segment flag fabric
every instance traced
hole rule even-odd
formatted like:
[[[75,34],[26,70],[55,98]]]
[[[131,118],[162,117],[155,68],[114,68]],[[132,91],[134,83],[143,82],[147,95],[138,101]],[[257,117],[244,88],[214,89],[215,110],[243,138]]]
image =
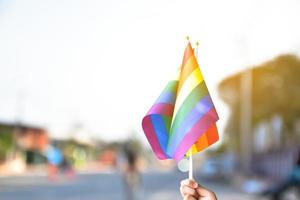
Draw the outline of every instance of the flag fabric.
[[[151,147],[158,159],[173,159],[179,161],[186,155],[191,147],[193,154],[202,150],[215,143],[219,139],[216,124],[217,119],[218,121],[218,115],[214,106],[201,72],[191,44],[189,42],[184,53],[183,61],[181,67],[178,71],[178,75],[174,79],[169,82],[159,97],[143,119],[142,124],[144,132]]]

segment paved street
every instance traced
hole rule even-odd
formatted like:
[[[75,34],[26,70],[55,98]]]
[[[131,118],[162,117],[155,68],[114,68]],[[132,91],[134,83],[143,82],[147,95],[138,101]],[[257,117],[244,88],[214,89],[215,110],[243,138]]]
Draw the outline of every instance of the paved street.
[[[42,176],[10,177],[0,178],[0,200],[52,200],[56,199],[61,200],[97,200],[101,199],[106,200],[123,200],[123,193],[122,180],[119,174],[115,173],[109,174],[79,174],[75,180],[66,180],[62,178],[55,182],[49,182],[46,177]],[[181,179],[185,178],[186,174],[178,173],[162,173],[155,172],[149,173],[143,175],[143,187],[144,189],[142,193],[146,200],[173,200],[180,199],[178,188]],[[256,199],[242,194],[236,191],[232,188],[228,186],[209,183],[204,184],[216,192],[220,200],[241,200]]]

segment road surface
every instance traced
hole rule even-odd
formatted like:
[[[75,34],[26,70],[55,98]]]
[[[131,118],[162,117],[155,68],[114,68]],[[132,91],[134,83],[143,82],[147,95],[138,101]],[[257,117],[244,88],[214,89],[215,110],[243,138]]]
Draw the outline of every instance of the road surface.
[[[123,200],[124,193],[121,176],[117,173],[100,174],[95,173],[93,174],[80,174],[73,180],[68,180],[62,177],[58,180],[54,182],[49,181],[45,176],[32,176],[10,177],[4,177],[0,178],[0,200],[80,200]],[[143,187],[142,192],[143,200],[180,200],[179,187],[180,180],[186,177],[187,174],[176,172],[170,172],[166,173],[160,172],[150,172],[143,174]],[[205,183],[207,187],[215,191],[219,200],[243,200],[256,199],[256,198],[248,196],[237,191],[225,184]]]

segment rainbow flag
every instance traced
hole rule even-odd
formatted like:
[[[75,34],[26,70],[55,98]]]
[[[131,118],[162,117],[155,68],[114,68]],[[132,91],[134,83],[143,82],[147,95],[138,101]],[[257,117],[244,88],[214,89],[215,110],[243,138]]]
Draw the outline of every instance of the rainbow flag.
[[[219,139],[216,124],[217,119],[218,121],[218,115],[214,106],[201,72],[196,58],[194,52],[190,43],[189,42],[185,50],[181,69],[179,69],[178,74],[174,79],[169,82],[159,97],[143,119],[142,124],[143,130],[152,149],[158,159],[174,159],[178,161],[182,159],[192,147],[193,154],[202,150],[215,143]]]

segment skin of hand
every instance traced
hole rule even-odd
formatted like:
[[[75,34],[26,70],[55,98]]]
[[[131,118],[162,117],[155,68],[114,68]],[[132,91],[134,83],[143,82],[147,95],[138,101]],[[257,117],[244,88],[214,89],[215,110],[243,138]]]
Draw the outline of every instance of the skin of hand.
[[[182,181],[181,182],[180,191],[183,198],[183,200],[217,200],[216,195],[211,191],[201,186],[196,182],[194,180],[186,179]]]

